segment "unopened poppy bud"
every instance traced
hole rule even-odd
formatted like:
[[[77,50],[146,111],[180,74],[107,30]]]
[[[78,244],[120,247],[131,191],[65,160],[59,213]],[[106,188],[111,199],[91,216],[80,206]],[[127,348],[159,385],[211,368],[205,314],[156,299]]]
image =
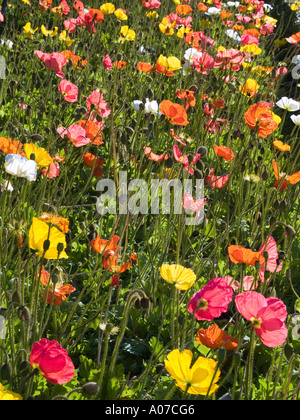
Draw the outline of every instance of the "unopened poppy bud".
[[[262,174],[262,179],[266,181],[267,180],[269,179],[269,174],[267,170],[264,170]]]
[[[276,218],[274,218],[273,215],[270,219],[270,226],[274,225],[276,222]]]
[[[280,260],[284,260],[285,258],[285,252],[284,251],[280,251],[278,254],[278,259]]]
[[[10,381],[12,376],[12,367],[10,363],[4,363],[1,367],[0,372],[0,376],[2,380],[5,380]]]
[[[21,362],[19,366],[19,370],[21,375],[24,376],[27,374],[30,367],[30,362],[26,360],[25,360]]]
[[[273,205],[274,209],[277,210],[279,209],[280,204],[278,200],[275,200],[274,204]]]
[[[48,239],[46,239],[43,244],[43,250],[45,251],[49,250],[50,246],[50,240]]]
[[[19,291],[15,291],[12,295],[12,302],[17,302],[15,303],[21,304],[21,293]]]
[[[147,91],[147,97],[150,99],[154,97],[154,93],[152,89],[148,88]]]
[[[196,179],[203,179],[203,172],[197,169],[194,171],[194,175]]]
[[[57,250],[59,254],[64,250],[64,244],[60,242],[57,244]]]
[[[201,157],[205,157],[207,155],[208,151],[208,150],[205,146],[201,146],[198,150],[197,154],[198,153],[201,154]]]
[[[196,237],[200,235],[200,231],[198,230],[196,230],[192,232],[192,237]]]
[[[267,270],[266,269],[264,276],[264,277],[266,280],[270,278],[271,276],[271,272]]]
[[[160,363],[157,365],[156,364],[155,370],[156,368],[156,373],[159,374],[164,370],[165,366],[164,364]]]
[[[291,358],[295,353],[294,349],[289,345],[287,343],[284,347],[284,353],[287,359],[290,360]]]
[[[226,349],[222,347],[223,348],[219,348],[217,356],[217,358],[219,362],[220,363],[224,363],[224,362],[226,359],[227,354]]]
[[[59,276],[57,274],[53,274],[51,277],[52,283],[55,284],[59,281]]]
[[[141,310],[141,299],[137,298],[139,299],[136,299],[134,304],[135,308],[139,310],[140,308]]]
[[[36,157],[34,153],[33,152],[30,156],[30,160],[35,160],[35,156]]]
[[[264,256],[265,260],[268,260],[269,255],[267,251],[264,251],[263,254],[263,258]]]
[[[262,215],[259,211],[257,214],[257,224],[260,225],[262,220]]]
[[[121,53],[117,53],[116,57],[117,61],[122,61],[123,56],[122,55]]]
[[[35,141],[41,141],[43,140],[43,136],[39,134],[34,134],[30,136],[31,139]]]
[[[198,87],[195,85],[193,85],[189,87],[189,91],[197,92],[198,91]]]
[[[241,360],[241,356],[240,352],[236,351],[235,351],[232,356],[232,362],[234,366],[238,366]]]
[[[141,308],[145,310],[149,309],[150,305],[150,301],[149,298],[142,298],[140,302],[141,306]]]
[[[172,168],[173,164],[173,161],[171,157],[170,157],[165,161],[167,168]]]
[[[197,170],[198,168],[201,172],[203,170],[205,166],[203,162],[199,159],[196,163]]]
[[[285,230],[285,232],[288,237],[292,237],[292,238],[296,236],[296,233],[293,227],[289,225],[286,225]]]
[[[98,385],[96,382],[88,382],[83,385],[82,388],[83,393],[90,396],[95,395],[97,394],[99,390],[99,386]]]
[[[285,200],[282,200],[280,203],[279,209],[281,210],[279,211],[282,211],[286,209],[287,204]]]
[[[259,261],[255,261],[255,268],[258,269],[260,268],[261,264]]]
[[[29,321],[30,319],[30,311],[27,307],[23,306],[19,308],[18,313],[18,317],[22,320],[24,320]]]

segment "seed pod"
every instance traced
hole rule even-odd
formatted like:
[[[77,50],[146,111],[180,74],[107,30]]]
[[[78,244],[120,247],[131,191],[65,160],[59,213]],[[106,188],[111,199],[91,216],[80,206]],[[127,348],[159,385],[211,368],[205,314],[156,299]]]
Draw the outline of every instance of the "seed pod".
[[[64,248],[64,244],[60,242],[57,244],[57,249],[58,253],[61,253],[62,252]]]
[[[26,360],[25,360],[21,362],[19,366],[19,370],[21,375],[23,376],[27,375],[30,365],[30,363]]]
[[[264,170],[262,174],[262,179],[266,181],[267,180],[269,179],[269,174],[267,170]]]
[[[224,363],[225,359],[226,361],[227,354],[226,349],[222,347],[223,348],[219,348],[217,356],[217,358],[220,363]]]
[[[280,211],[284,211],[285,210],[287,206],[287,202],[284,200],[283,199],[280,203],[279,208]]]
[[[97,394],[99,390],[99,386],[98,385],[96,382],[88,382],[83,385],[82,388],[83,393],[90,396],[95,395]]]
[[[43,250],[45,251],[49,250],[50,246],[50,240],[46,239],[43,244]]]

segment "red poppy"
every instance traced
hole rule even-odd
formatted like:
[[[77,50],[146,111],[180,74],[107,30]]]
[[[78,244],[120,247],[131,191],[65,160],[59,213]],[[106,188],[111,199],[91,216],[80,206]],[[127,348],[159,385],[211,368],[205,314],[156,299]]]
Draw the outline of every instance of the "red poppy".
[[[175,96],[177,97],[184,100],[184,106],[187,111],[191,105],[191,107],[195,107],[196,103],[196,98],[195,100],[194,92],[191,90],[184,90],[181,92],[179,88],[177,91],[176,89]]]

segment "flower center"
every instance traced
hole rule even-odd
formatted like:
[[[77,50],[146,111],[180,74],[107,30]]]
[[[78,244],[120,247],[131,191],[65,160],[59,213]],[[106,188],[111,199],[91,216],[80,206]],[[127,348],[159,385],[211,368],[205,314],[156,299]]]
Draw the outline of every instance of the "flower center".
[[[250,320],[252,324],[255,328],[261,328],[262,319],[261,318],[255,319],[257,318],[252,317]]]
[[[203,310],[207,309],[208,305],[208,304],[207,300],[203,299],[200,299],[197,304],[197,310]]]

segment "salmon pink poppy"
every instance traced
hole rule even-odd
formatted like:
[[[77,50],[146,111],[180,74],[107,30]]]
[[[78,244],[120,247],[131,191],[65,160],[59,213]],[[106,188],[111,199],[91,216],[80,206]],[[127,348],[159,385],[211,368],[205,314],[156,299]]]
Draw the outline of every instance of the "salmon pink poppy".
[[[283,344],[287,337],[288,331],[285,324],[285,321],[287,317],[287,312],[286,307],[280,299],[273,297],[266,298],[260,293],[253,291],[249,291],[240,294],[235,297],[235,302],[238,312],[241,313],[244,318],[252,323],[256,333],[266,347],[277,347]]]
[[[39,341],[34,343],[30,355],[30,364],[34,369],[38,369],[39,373],[51,383],[61,385],[70,381],[75,376],[75,368],[73,363],[66,350],[55,340],[50,341],[44,338]]]
[[[185,193],[183,197],[183,207],[188,210],[195,212],[193,213],[198,213],[204,206],[206,200],[205,198],[201,198],[197,200],[194,200],[193,196],[191,194]]]
[[[101,121],[102,122],[87,120],[80,120],[76,123],[85,130],[86,136],[86,137],[90,139],[93,145],[100,145],[104,144],[102,140],[101,142],[102,136],[102,132],[104,128],[105,124]]]
[[[173,124],[185,126],[189,124],[188,120],[187,119],[187,114],[183,106],[180,105],[176,103],[174,103],[168,100],[163,100],[160,104],[160,110],[162,114],[166,116],[166,117],[172,125]]]
[[[282,269],[282,263],[281,261],[278,265],[278,256],[277,245],[275,239],[271,236],[270,236],[267,241],[265,241],[262,245],[259,250],[261,252],[266,252],[268,255],[267,262],[262,264],[259,271],[259,276],[261,281],[264,281],[264,276],[265,270],[266,270],[272,273],[276,272],[280,272]]]
[[[199,73],[204,75],[208,75],[207,70],[214,68],[215,63],[214,58],[209,55],[208,53],[204,52],[203,53],[199,53],[192,56],[193,65],[192,63],[191,67],[193,68]]]
[[[62,68],[66,65],[67,61],[63,54],[56,52],[52,52],[51,54],[43,53],[42,51],[36,50],[34,52],[37,57],[41,60],[42,60],[48,70],[53,71],[56,75],[58,77],[63,79],[64,75],[63,71],[62,73]]]
[[[59,175],[60,171],[60,168],[59,163],[55,162],[52,162],[47,169],[41,169],[41,171],[47,178],[51,179],[55,178]]]
[[[195,155],[190,163],[187,155],[183,155],[178,146],[174,144],[173,149],[173,153],[176,160],[184,165],[184,169],[190,173],[192,175],[194,174],[194,170],[191,166],[195,165],[201,156],[201,154],[197,154]]]
[[[229,179],[229,174],[225,175],[218,176],[214,174],[214,170],[212,167],[210,170],[210,175],[208,175],[205,179],[206,183],[212,188],[222,189],[227,183]]]
[[[147,0],[149,1],[142,0],[143,5],[148,9],[152,10],[153,9],[158,9],[160,7],[161,3],[159,0]]]
[[[238,346],[238,340],[228,335],[225,331],[221,329],[215,323],[206,329],[200,328],[197,333],[196,341],[200,344],[212,349],[220,348],[224,347],[227,350],[236,350]]]
[[[60,82],[58,88],[62,95],[65,101],[66,100],[68,102],[73,103],[78,101],[78,87],[74,84],[64,79]]]
[[[158,155],[152,152],[152,151],[151,147],[144,147],[144,154],[149,158],[147,159],[152,160],[158,162],[163,162],[161,161],[166,160],[170,157],[165,153],[161,153],[163,154]]]
[[[103,94],[98,91],[94,90],[87,99],[86,101],[88,110],[90,111],[92,105],[96,107],[95,108],[97,112],[101,117],[105,119],[106,118],[110,115],[111,111],[109,108],[108,104],[104,101],[103,96]]]
[[[224,278],[214,278],[208,282],[206,286],[201,289],[192,296],[188,304],[188,311],[195,316],[198,321],[207,320],[211,321],[215,318],[218,318],[223,313],[227,312],[229,303],[231,302],[233,295],[233,291]]]
[[[86,136],[86,132],[84,128],[77,124],[73,124],[67,129],[64,127],[58,127],[57,130],[58,134],[60,134],[62,138],[67,137],[70,143],[71,142],[75,147],[79,147],[84,146],[90,143],[92,141],[87,137]]]

